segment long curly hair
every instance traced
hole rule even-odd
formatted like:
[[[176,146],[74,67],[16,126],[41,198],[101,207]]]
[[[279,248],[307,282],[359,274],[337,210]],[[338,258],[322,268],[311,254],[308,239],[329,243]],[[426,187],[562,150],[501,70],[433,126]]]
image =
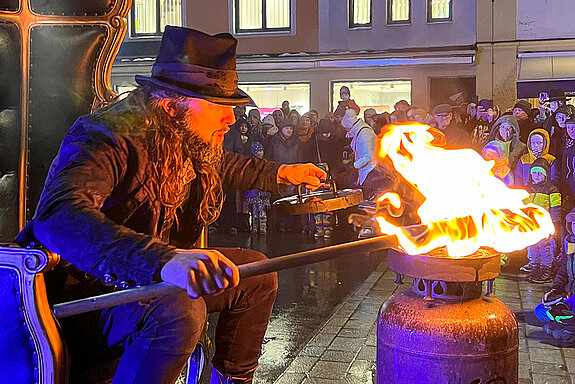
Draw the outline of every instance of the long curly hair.
[[[178,211],[189,197],[189,182],[198,176],[203,194],[199,209],[199,219],[202,226],[207,226],[215,221],[220,214],[223,202],[222,182],[219,171],[223,153],[222,145],[214,145],[205,141],[192,130],[194,117],[186,104],[188,98],[162,90],[153,90],[140,86],[129,94],[122,106],[114,107],[123,103],[116,103],[99,113],[102,118],[135,134],[144,134],[146,139],[148,154],[152,170],[152,183],[165,212],[163,226],[164,230],[170,228],[174,223],[178,226]],[[176,110],[175,116],[170,116],[161,105],[161,100],[169,97]]]

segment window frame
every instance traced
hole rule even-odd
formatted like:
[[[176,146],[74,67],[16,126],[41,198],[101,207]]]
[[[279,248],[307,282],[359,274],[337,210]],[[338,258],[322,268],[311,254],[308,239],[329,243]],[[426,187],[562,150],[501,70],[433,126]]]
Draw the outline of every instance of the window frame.
[[[348,0],[348,28],[351,29],[372,28],[373,22],[373,0],[368,0],[370,3],[370,8],[369,23],[363,24],[356,24],[354,21],[354,4],[355,0]]]
[[[387,0],[387,24],[392,25],[402,25],[411,24],[411,20],[412,8],[411,0],[407,0],[408,2],[409,10],[408,15],[408,19],[406,20],[398,20],[396,21],[392,20],[392,16],[393,12],[392,13],[393,4],[394,0]]]
[[[430,23],[453,22],[453,0],[449,0],[449,18],[433,18],[432,15],[432,1],[434,0],[427,0],[427,22]]]
[[[135,13],[133,3],[129,12],[130,14],[128,19],[129,25],[129,38],[132,39],[161,39],[163,32],[161,32],[161,12],[160,14],[161,7],[160,0],[155,0],[157,13],[156,14],[156,33],[140,33],[135,31]],[[186,0],[180,0],[182,26],[185,26],[186,22]]]
[[[289,22],[289,26],[281,28],[268,28],[267,23],[266,0],[260,0],[262,3],[262,29],[240,29],[239,10],[239,0],[233,0],[233,18],[234,34],[238,35],[245,34],[249,34],[260,33],[265,34],[278,33],[291,33],[294,22],[293,18],[294,4],[294,0],[289,0],[289,6],[288,8],[289,14],[288,18]]]

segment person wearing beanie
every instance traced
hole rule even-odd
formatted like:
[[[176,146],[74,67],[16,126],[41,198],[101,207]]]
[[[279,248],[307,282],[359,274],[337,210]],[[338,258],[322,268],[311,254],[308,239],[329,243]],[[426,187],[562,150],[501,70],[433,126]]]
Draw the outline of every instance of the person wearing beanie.
[[[545,159],[549,163],[550,169],[549,178],[554,181],[557,181],[556,164],[556,157],[549,153],[549,135],[546,130],[542,128],[538,128],[533,130],[528,137],[527,144],[527,153],[521,156],[515,168],[514,177],[515,186],[521,188],[525,187],[529,179],[530,169],[531,165],[536,159],[541,158]]]
[[[548,162],[542,158],[538,158],[531,164],[529,180],[525,188],[530,194],[529,198],[524,202],[536,204],[549,211],[552,220],[556,228],[556,233],[560,232],[561,210],[561,195],[558,188],[550,178],[550,167]],[[539,243],[528,247],[528,255],[529,263],[520,268],[523,271],[529,273],[528,280],[534,283],[546,283],[553,280],[552,269],[554,260],[553,245],[553,238],[542,239]]]
[[[519,124],[520,132],[520,140],[526,144],[528,137],[530,133],[535,127],[535,125],[531,118],[531,111],[532,107],[529,101],[521,99],[516,102],[512,110],[513,115],[517,120]]]
[[[468,132],[456,124],[453,120],[453,115],[451,106],[448,104],[438,104],[433,110],[432,114],[437,124],[437,128],[445,134],[446,142],[446,148],[471,148],[471,139]]]
[[[258,190],[246,190],[244,200],[244,210],[249,211],[249,218],[251,233],[254,235],[267,235],[267,211],[271,206],[271,193]],[[251,144],[251,150],[252,156],[258,159],[264,159],[264,147],[259,141],[253,141]]]
[[[377,137],[373,129],[360,118],[358,118],[354,109],[348,109],[342,119],[341,124],[346,131],[346,137],[351,139],[351,148],[353,149],[355,157],[354,168],[358,170],[358,177],[357,184],[364,189],[364,197],[369,198],[374,189],[370,184],[368,176],[373,173],[372,178],[376,176],[374,157],[376,146],[376,141]]]
[[[504,115],[495,121],[488,138],[488,142],[496,141],[500,141],[506,146],[506,150],[509,166],[512,170],[516,168],[517,163],[521,157],[527,152],[527,146],[519,140],[519,126],[515,117],[510,115]]]
[[[356,104],[354,100],[351,99],[349,87],[343,86],[340,89],[340,97],[342,99],[338,102],[338,106],[334,112],[334,115],[338,117],[343,117],[347,109],[353,109],[358,116],[360,112],[360,107]]]

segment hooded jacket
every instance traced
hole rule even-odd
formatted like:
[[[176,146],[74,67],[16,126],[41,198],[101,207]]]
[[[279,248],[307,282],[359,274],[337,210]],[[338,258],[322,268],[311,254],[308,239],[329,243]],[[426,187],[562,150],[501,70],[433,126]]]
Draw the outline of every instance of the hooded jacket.
[[[516,186],[521,188],[525,186],[530,176],[530,165],[539,157],[547,160],[550,166],[550,178],[548,174],[548,179],[552,180],[556,182],[557,178],[555,162],[555,156],[549,154],[549,147],[550,143],[549,139],[549,135],[545,129],[539,128],[533,130],[529,135],[527,145],[528,152],[521,157],[517,164],[514,175],[515,183]],[[531,145],[531,135],[538,134],[544,137],[544,148],[541,154],[537,157],[533,152]]]
[[[528,181],[526,188],[530,194],[528,202],[541,206],[549,212],[554,223],[559,223],[561,219],[561,195],[558,188],[553,181],[549,179],[550,167],[547,161],[542,158],[538,158],[529,166],[530,170],[535,167],[540,167],[544,169],[546,173],[546,178],[543,182],[536,184],[534,183],[530,172]]]
[[[507,148],[507,156],[509,160],[509,166],[511,169],[515,169],[517,163],[522,155],[524,155],[527,150],[527,146],[519,140],[520,134],[519,125],[516,119],[513,115],[505,115],[497,119],[492,128],[488,139],[488,143],[495,140],[503,142]],[[507,142],[503,140],[499,134],[500,127],[504,123],[509,123],[513,128],[512,137]]]
[[[376,141],[377,137],[371,127],[360,118],[357,117],[357,115],[353,109],[348,109],[341,123],[343,127],[350,130],[346,133],[346,137],[351,139],[351,147],[354,152],[355,156],[354,168],[358,170],[359,175],[357,184],[362,185],[368,175],[375,167],[374,157],[376,146]]]
[[[575,222],[575,208],[570,211],[570,213],[565,217],[567,234],[563,242],[563,249],[565,255],[554,279],[551,288],[552,289],[559,292],[575,293],[575,235],[572,231],[572,223]]]

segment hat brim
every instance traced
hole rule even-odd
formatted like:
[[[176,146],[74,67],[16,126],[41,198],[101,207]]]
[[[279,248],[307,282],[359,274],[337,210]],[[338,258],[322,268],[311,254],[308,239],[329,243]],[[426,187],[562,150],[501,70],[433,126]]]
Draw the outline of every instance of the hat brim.
[[[543,100],[543,102],[547,102],[563,100],[567,101],[571,99],[571,97],[563,96],[559,97],[550,97],[546,99]]]
[[[136,75],[135,80],[139,85],[148,86],[168,90],[187,97],[203,99],[210,102],[221,105],[240,106],[246,105],[250,106],[257,107],[255,101],[246,93],[239,88],[235,94],[229,97],[221,97],[201,94],[172,84],[167,83],[155,78],[138,75]]]

